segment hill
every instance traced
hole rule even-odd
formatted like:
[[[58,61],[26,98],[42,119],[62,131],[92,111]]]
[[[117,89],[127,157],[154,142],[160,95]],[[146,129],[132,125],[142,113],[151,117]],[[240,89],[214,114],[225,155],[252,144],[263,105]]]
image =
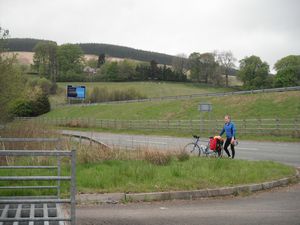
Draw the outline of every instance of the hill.
[[[85,54],[98,55],[104,53],[110,57],[121,58],[126,58],[140,61],[144,61],[148,62],[154,60],[160,64],[171,65],[173,60],[176,56],[160,53],[148,51],[141,50],[128,47],[108,44],[96,43],[80,43],[78,44],[82,49]],[[7,40],[7,47],[8,51],[15,51],[32,52],[34,47],[38,42],[43,41],[50,41],[48,40],[35,39],[27,38],[12,38]]]
[[[10,57],[15,54],[18,61],[18,63],[28,65],[33,64],[33,60],[34,52],[18,51],[11,51],[7,52],[4,52],[0,54],[4,56]],[[84,57],[85,60],[89,60],[92,59],[97,60],[99,56],[90,54],[85,54]],[[110,61],[108,62],[115,61],[120,61],[125,60],[127,59],[112,57],[106,57],[106,61]],[[135,62],[139,62],[141,61],[136,61],[135,59]]]

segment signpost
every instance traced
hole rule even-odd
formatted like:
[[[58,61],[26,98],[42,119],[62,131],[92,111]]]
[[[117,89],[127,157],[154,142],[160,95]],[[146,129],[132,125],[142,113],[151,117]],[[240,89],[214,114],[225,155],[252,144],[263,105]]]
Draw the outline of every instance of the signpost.
[[[209,116],[209,120],[210,118],[210,113],[212,110],[212,104],[210,103],[200,103],[198,107],[198,109],[200,112],[200,133],[202,133],[203,132],[204,122],[202,115],[202,112],[208,112]]]

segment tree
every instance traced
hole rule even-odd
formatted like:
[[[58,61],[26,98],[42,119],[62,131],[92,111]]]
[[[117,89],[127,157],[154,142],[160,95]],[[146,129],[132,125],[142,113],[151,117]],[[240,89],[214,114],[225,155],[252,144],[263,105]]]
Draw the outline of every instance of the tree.
[[[195,53],[191,53],[188,60],[188,63],[190,71],[190,77],[192,80],[196,80],[198,82],[202,81],[201,80],[201,73],[200,75],[201,65],[200,58],[201,54],[197,52],[193,52]]]
[[[99,55],[98,58],[97,64],[97,68],[100,68],[105,62],[105,53],[104,55],[103,53]]]
[[[201,54],[196,52],[193,52],[189,57],[190,78],[197,81],[198,82],[210,83],[215,84],[219,84],[220,82],[220,76],[221,78],[218,68],[218,64],[215,59],[215,57],[213,53],[205,53]]]
[[[122,80],[127,81],[133,81],[136,76],[135,73],[136,73],[135,69],[135,65],[131,62],[127,60],[126,60],[119,62],[118,67],[119,65],[119,71],[118,69],[119,75],[119,76]]]
[[[22,78],[20,70],[15,66],[16,60],[16,56],[10,57],[2,57],[2,53],[5,49],[5,42],[9,35],[9,31],[0,27],[0,122],[4,122],[11,118],[10,111],[11,106],[12,108],[13,101],[21,95],[24,88],[24,79]]]
[[[150,78],[153,80],[158,78],[158,69],[157,62],[155,60],[151,60],[150,63]]]
[[[233,55],[231,51],[224,51],[220,52],[216,52],[217,60],[217,61],[221,67],[221,71],[224,72],[225,76],[225,86],[228,87],[228,76],[230,72],[231,69],[235,67],[235,63],[236,59]]]
[[[257,56],[251,55],[253,56],[247,57],[246,57],[238,62],[240,62],[240,69],[238,73],[238,75],[239,79],[243,81],[243,86],[250,89],[257,88],[263,88],[268,85],[267,84],[267,80],[269,72],[269,65],[265,62],[264,62]]]
[[[45,77],[50,79],[51,81],[55,83],[58,72],[57,53],[57,44],[54,42],[47,41],[43,41],[37,43],[33,50],[34,50],[34,58],[33,56],[34,67],[37,71],[40,76],[45,76]]]
[[[187,64],[188,62],[187,57],[186,55],[182,53],[183,54],[179,54],[174,57],[172,61],[172,65],[173,69],[176,73],[182,73],[180,74],[184,73],[186,68],[187,68]]]
[[[82,72],[83,68],[83,53],[81,49],[78,45],[72,44],[64,44],[60,46],[59,46],[57,50],[57,54],[58,66],[60,75],[70,73],[79,74]]]
[[[218,65],[215,60],[214,54],[210,53],[205,53],[200,55],[200,76],[203,81],[207,84],[212,82],[213,78],[212,80],[213,77],[216,78],[216,73]]]
[[[275,63],[274,68],[277,72],[275,78],[275,86],[278,87],[291,86],[295,86],[300,85],[300,55],[289,55],[279,60]]]
[[[0,28],[0,53],[2,53],[5,49],[5,47],[7,43],[6,41],[9,36],[9,30],[5,29],[1,27]],[[1,58],[1,54],[0,56]]]

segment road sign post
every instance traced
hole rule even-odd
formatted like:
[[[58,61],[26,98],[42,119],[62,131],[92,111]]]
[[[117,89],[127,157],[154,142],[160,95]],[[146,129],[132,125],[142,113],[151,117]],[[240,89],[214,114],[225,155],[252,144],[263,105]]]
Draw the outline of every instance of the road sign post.
[[[210,113],[212,110],[212,104],[210,103],[200,103],[198,107],[198,109],[200,112],[200,133],[203,133],[204,129],[203,130],[204,126],[204,122],[202,113],[204,112],[208,112],[209,118],[210,120]]]

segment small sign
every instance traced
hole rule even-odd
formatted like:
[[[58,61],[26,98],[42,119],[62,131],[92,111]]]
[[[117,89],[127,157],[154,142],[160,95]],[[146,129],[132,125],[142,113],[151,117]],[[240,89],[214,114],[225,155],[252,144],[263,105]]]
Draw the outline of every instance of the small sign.
[[[200,103],[198,107],[198,110],[202,112],[208,112],[212,111],[212,104],[208,103]]]
[[[86,93],[86,87],[84,86],[77,86],[75,87],[71,85],[68,85],[67,88],[67,96],[68,98],[72,98],[85,99]]]

